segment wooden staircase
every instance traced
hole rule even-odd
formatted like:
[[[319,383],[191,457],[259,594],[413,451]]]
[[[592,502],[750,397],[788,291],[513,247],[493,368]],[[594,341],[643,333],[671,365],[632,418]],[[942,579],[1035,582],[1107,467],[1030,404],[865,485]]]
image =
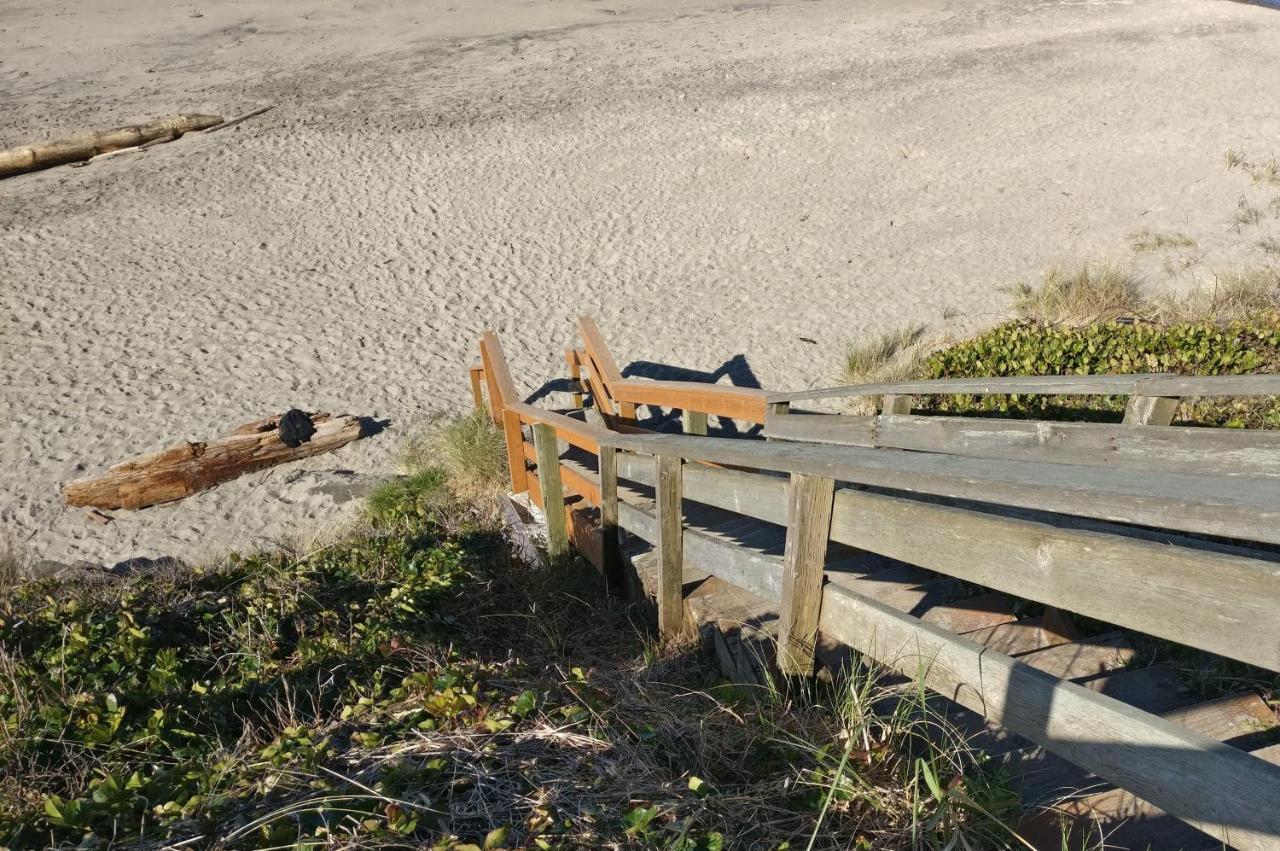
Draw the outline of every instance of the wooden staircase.
[[[603,426],[517,401],[494,337],[486,339],[481,367],[471,371],[477,398],[503,424],[513,465],[513,486],[542,508],[563,501],[565,521],[551,523],[613,583],[652,605],[663,630],[695,632],[732,681],[758,685],[795,670],[797,623],[822,627],[808,651],[820,665],[835,669],[854,651],[907,670],[928,658],[927,684],[951,700],[947,713],[1008,768],[1027,808],[1020,833],[1038,847],[1060,848],[1062,819],[1069,820],[1074,848],[1105,832],[1109,849],[1280,848],[1280,727],[1274,710],[1252,691],[1198,703],[1167,666],[1140,664],[1133,628],[1280,671],[1280,571],[1274,551],[1280,506],[1280,435],[1169,427],[1171,392],[1280,393],[1280,379],[1272,376],[1194,380],[1156,376],[1103,376],[857,388],[886,396],[879,417],[799,416],[790,407],[802,394],[733,393],[734,388],[623,380],[593,323],[583,322],[584,349],[567,352],[574,389],[592,398]],[[1128,426],[1017,423],[910,416],[909,392],[1090,392],[1131,392]],[[705,434],[708,414],[752,420],[790,444],[649,435],[635,416],[642,405],[683,407],[687,431]],[[826,495],[833,513],[811,556],[803,556],[807,510],[797,513],[794,496],[825,475],[838,484]],[[801,603],[791,579],[807,570],[819,578],[816,595]],[[1068,610],[1113,624],[1080,631]],[[1176,819],[1121,786],[1174,805]],[[933,649],[902,662],[904,640]],[[1027,600],[1048,604],[1035,616],[1019,618]],[[1203,537],[1207,534],[1259,542],[1251,548]],[[885,635],[903,636],[884,653]]]

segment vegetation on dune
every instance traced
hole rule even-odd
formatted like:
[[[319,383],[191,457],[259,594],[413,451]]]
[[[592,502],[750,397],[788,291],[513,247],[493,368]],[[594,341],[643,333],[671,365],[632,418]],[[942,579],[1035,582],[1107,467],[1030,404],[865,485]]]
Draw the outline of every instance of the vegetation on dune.
[[[416,443],[406,457],[406,475],[379,490],[368,505],[368,525],[347,539],[308,553],[233,557],[211,568],[132,577],[88,588],[47,579],[0,595],[0,847],[235,847],[638,848],[992,848],[1019,843],[1004,825],[1017,808],[998,771],[984,764],[932,710],[918,685],[890,686],[861,668],[837,685],[819,682],[749,691],[722,683],[691,644],[660,645],[576,562],[530,567],[513,560],[486,507],[458,494],[493,476],[493,458],[444,470]],[[435,431],[437,446],[495,446],[482,419]]]

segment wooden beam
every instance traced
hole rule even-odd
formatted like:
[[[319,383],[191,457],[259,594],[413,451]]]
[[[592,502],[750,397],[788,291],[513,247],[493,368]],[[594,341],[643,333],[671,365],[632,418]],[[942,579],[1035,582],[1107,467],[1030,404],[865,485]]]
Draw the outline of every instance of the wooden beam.
[[[896,448],[953,455],[1157,471],[1193,471],[1209,474],[1280,477],[1280,430],[1179,427],[1145,429],[1116,424],[1009,420],[990,418],[929,416],[770,415],[766,420],[764,433],[767,438],[852,446]]]
[[[618,450],[604,448],[598,454],[598,467],[600,479],[600,522],[602,537],[602,569],[608,590],[616,595],[625,594],[625,575],[618,518]]]
[[[812,673],[822,595],[823,573],[832,515],[834,480],[793,473],[789,485],[788,527],[784,553],[778,655],[779,667],[784,674],[806,677]]]
[[[634,420],[636,416],[634,403],[617,399],[615,386],[624,379],[593,318],[586,316],[578,316],[579,331],[584,343],[584,351],[591,364],[593,384],[608,400],[609,414],[618,416],[626,420]],[[600,393],[596,394],[599,400]]]
[[[600,439],[610,434],[608,430],[599,426],[561,414],[524,403],[509,405],[509,409],[517,414],[520,421],[527,424],[544,423],[551,425],[555,428],[559,438],[569,444],[594,454],[598,451]]]
[[[767,392],[763,390],[696,382],[661,381],[642,379],[622,379],[609,385],[614,399],[639,405],[687,410],[695,410],[718,416],[758,423],[764,423]]]
[[[548,553],[553,559],[566,555],[569,547],[564,506],[564,497],[560,471],[559,448],[554,427],[544,423],[538,423],[532,427],[538,462],[538,479],[547,527]]]
[[[848,447],[722,439],[663,434],[633,435],[609,433],[608,445],[644,454],[675,454],[688,459],[740,467],[804,473],[832,479],[937,496],[977,501],[1189,532],[1280,544],[1280,482],[1270,479],[1122,470],[1020,461],[1003,461]]]
[[[940,395],[995,394],[1042,395],[1133,395],[1175,397],[1204,396],[1263,396],[1280,395],[1280,375],[1270,374],[1227,376],[1186,376],[1151,373],[1124,375],[1020,376],[966,379],[939,379],[841,386],[816,390],[776,392],[768,395],[769,401],[798,401],[831,398],[893,394]]]
[[[492,386],[496,391],[496,397],[499,402],[499,410],[507,405],[521,401],[518,395],[500,342],[495,332],[487,329],[482,336],[482,357],[486,374],[492,376]],[[487,358],[483,357],[487,351]]]
[[[1280,809],[1270,805],[1280,794],[1280,767],[1074,683],[1061,680],[1021,662],[830,582],[824,589],[820,623],[821,632],[909,677],[918,677],[926,686],[1186,821],[1241,851],[1274,851],[1280,830]],[[767,600],[780,600],[783,569],[778,559],[745,550],[690,529],[682,536],[690,563]],[[641,509],[622,502],[619,515],[623,526],[646,538],[654,533],[657,521]]]
[[[581,391],[581,369],[577,351],[568,347],[564,352],[565,359],[568,367],[570,380],[574,383],[576,389],[571,395],[571,406],[579,409],[583,407],[583,395]]]
[[[482,365],[476,365],[469,368],[469,374],[475,409],[480,411],[484,411],[488,410],[482,388],[482,383],[484,380],[484,371]]]
[[[659,552],[659,577],[658,592],[659,632],[665,637],[678,635],[683,629],[683,600],[682,585],[684,562],[683,548],[682,487],[682,460],[676,456],[659,456],[657,466],[656,500],[659,531],[656,542]]]
[[[529,487],[524,450],[524,436],[520,418],[517,412],[511,408],[499,411],[506,447],[512,493],[522,493],[527,491]]]

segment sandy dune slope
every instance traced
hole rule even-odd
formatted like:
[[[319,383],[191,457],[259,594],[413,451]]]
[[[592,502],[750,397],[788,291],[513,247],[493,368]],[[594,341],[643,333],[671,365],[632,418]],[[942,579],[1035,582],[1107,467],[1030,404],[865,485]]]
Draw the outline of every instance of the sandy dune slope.
[[[199,558],[301,533],[349,514],[351,492],[388,461],[407,428],[468,404],[464,369],[485,326],[501,332],[521,387],[531,393],[555,375],[577,311],[596,314],[624,364],[676,364],[712,373],[734,358],[736,377],[778,388],[829,382],[844,343],[885,324],[957,313],[972,327],[997,322],[1004,308],[997,288],[1057,260],[1126,253],[1125,235],[1139,226],[1181,231],[1199,240],[1201,270],[1250,260],[1231,226],[1243,182],[1223,171],[1227,148],[1280,154],[1280,11],[1216,0],[961,3],[818,0],[791,4],[597,0],[443,2],[294,0],[122,0],[109,4],[40,0],[0,0],[0,146],[189,110],[235,114],[268,102],[275,110],[221,134],[0,182],[0,529],[49,559]],[[104,528],[59,505],[60,482],[184,438],[203,438],[291,405],[389,420],[384,433],[335,454],[245,478],[172,506],[125,514]]]

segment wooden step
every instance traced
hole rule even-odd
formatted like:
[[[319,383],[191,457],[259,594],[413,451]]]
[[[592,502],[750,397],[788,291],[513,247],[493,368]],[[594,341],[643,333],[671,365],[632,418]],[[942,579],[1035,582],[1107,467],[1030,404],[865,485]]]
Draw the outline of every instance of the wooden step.
[[[1018,831],[1038,848],[1061,849],[1064,819],[1069,827],[1068,848],[1087,848],[1091,836],[1106,835],[1108,849],[1166,849],[1186,851],[1206,851],[1223,847],[1220,843],[1122,789],[1107,789],[1072,797],[1049,809],[1034,813],[1023,821]],[[1251,751],[1262,759],[1280,764],[1280,726],[1273,710],[1254,693],[1229,696],[1166,713],[1166,719],[1234,746]]]

